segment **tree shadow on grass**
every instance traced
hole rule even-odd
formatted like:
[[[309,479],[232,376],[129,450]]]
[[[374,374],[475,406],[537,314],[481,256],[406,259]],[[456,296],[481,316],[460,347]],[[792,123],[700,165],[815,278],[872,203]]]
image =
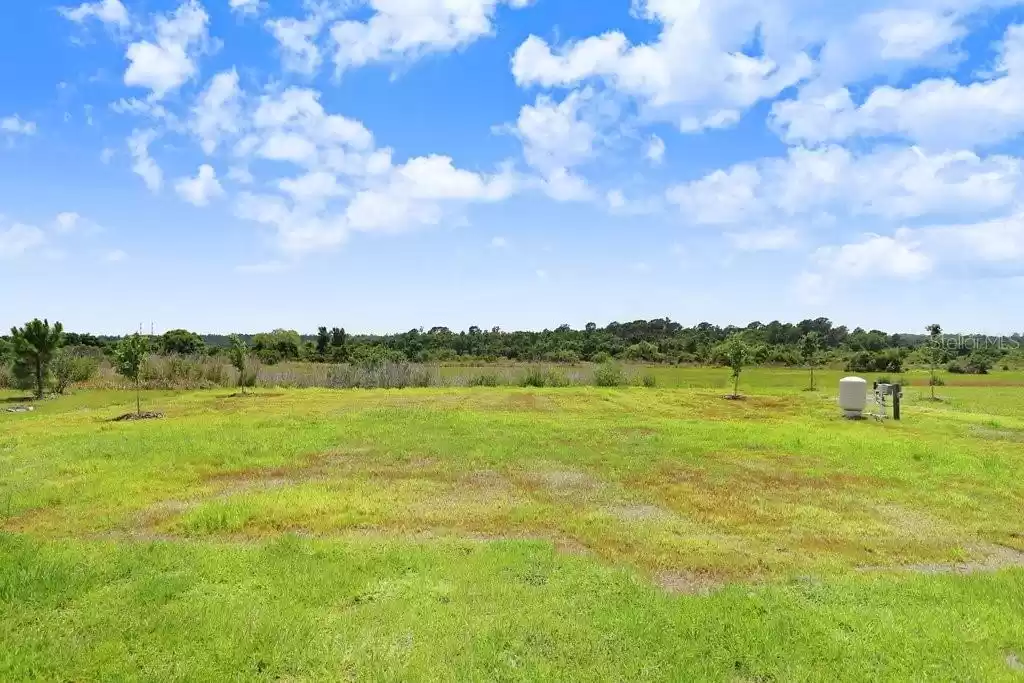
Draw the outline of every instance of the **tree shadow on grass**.
[[[35,401],[35,396],[14,396],[16,397],[0,398],[0,403],[6,403],[10,404],[31,402]]]

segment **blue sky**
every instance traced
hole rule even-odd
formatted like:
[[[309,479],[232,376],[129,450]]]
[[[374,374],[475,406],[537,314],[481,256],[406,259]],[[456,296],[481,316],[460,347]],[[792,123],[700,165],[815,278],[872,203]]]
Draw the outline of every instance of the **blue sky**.
[[[936,320],[952,331],[1020,332],[1019,303],[1024,293],[1024,0],[867,0],[853,4],[802,0],[607,0],[101,0],[83,4],[5,3],[0,16],[0,274],[0,323],[6,327],[36,316],[62,320],[71,329],[117,334],[145,325],[223,333],[285,327],[308,332],[323,324],[374,333],[437,325],[516,329],[669,316],[685,323],[734,324],[824,316],[849,325],[917,332]]]

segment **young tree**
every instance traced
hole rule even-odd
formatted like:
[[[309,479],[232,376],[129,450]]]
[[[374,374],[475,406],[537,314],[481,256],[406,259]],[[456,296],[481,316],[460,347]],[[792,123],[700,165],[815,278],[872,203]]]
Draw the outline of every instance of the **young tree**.
[[[247,381],[246,373],[248,349],[244,341],[237,335],[234,334],[229,337],[229,348],[228,353],[231,364],[238,370],[239,374],[238,384],[243,395],[245,394],[245,389]]]
[[[938,383],[936,372],[937,367],[941,361],[942,351],[941,341],[942,329],[939,324],[930,324],[926,329],[930,336],[928,355],[930,366],[930,373],[931,399],[936,401],[935,388]]]
[[[316,352],[320,360],[324,360],[331,342],[331,337],[327,327],[322,326],[318,328],[318,332],[316,346]]]
[[[741,335],[735,334],[719,345],[716,355],[732,370],[732,377],[734,384],[733,398],[739,398],[738,384],[742,371],[752,360],[756,352]]]
[[[63,338],[63,325],[56,321],[52,327],[47,320],[34,319],[23,327],[11,329],[13,348],[16,357],[34,370],[36,399],[42,399],[44,395],[45,383],[49,364],[56,350],[61,346]]]
[[[130,336],[124,337],[118,344],[115,351],[115,363],[117,372],[134,383],[136,389],[137,407],[137,415],[141,415],[141,397],[140,382],[141,370],[148,354],[148,340],[141,335],[137,333]]]
[[[810,390],[815,391],[815,382],[814,371],[822,345],[822,339],[820,334],[816,331],[811,331],[804,336],[801,343],[801,355],[805,363],[810,368]]]

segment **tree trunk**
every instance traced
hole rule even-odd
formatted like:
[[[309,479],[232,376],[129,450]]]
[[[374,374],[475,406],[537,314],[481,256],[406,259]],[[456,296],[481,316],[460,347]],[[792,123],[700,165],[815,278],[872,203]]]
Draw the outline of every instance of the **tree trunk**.
[[[810,390],[813,391],[815,390],[814,369],[813,365],[810,368]]]
[[[738,389],[739,374],[735,374],[737,375],[734,375],[734,393],[733,395],[737,397],[739,396]]]
[[[37,355],[35,359],[36,389],[36,398],[40,400],[42,399],[44,394],[42,370],[42,365],[41,358]]]
[[[141,408],[140,389],[140,385],[137,377],[135,382],[136,386],[137,411],[137,415],[141,417]]]

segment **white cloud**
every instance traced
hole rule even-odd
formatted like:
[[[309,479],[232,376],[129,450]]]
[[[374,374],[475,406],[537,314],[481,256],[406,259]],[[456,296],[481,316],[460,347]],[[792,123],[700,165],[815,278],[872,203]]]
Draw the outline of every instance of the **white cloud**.
[[[259,0],[229,0],[229,5],[232,10],[241,14],[250,15],[258,14],[263,8],[263,3]]]
[[[152,130],[135,130],[128,139],[128,147],[133,160],[132,170],[143,179],[146,185],[151,191],[156,192],[162,187],[163,177],[162,171],[155,161],[149,156],[149,147],[156,138],[157,134]]]
[[[901,136],[933,148],[956,149],[996,144],[1024,132],[1024,26],[1012,26],[1007,31],[995,73],[991,78],[964,84],[952,79],[928,79],[904,89],[886,85],[876,88],[858,106],[848,89],[842,88],[822,93],[804,93],[797,99],[778,102],[773,106],[772,123],[789,142],[840,140],[856,137]]]
[[[128,259],[128,254],[124,251],[119,249],[115,249],[106,252],[102,258],[106,261],[112,263],[122,262]]]
[[[17,115],[13,115],[0,119],[0,131],[16,135],[34,135],[37,131],[37,127],[35,123],[31,121],[26,121],[22,119]]]
[[[320,50],[315,41],[323,29],[326,17],[319,13],[315,13],[304,19],[284,18],[267,21],[266,28],[272,34],[279,44],[282,55],[283,66],[287,70],[309,75],[314,74],[319,68],[323,60]]]
[[[125,114],[148,117],[163,120],[173,120],[174,118],[163,105],[155,102],[140,100],[137,98],[132,97],[130,98],[121,98],[110,105],[111,110],[119,114]]]
[[[256,181],[254,177],[247,167],[243,166],[231,166],[228,171],[227,176],[229,179],[242,184],[251,184]]]
[[[316,162],[318,155],[317,145],[300,133],[286,132],[274,132],[265,140],[259,150],[258,154],[267,160],[288,162],[299,165],[312,165]]]
[[[817,250],[813,258],[823,271],[838,276],[862,277],[876,275],[904,278],[913,278],[922,276],[932,270],[934,263],[930,257],[921,251],[920,244],[912,240],[909,231],[899,231],[895,237],[868,235],[861,241],[837,247],[824,247]]]
[[[206,206],[213,199],[223,195],[224,191],[216,177],[216,173],[212,166],[205,164],[199,167],[196,178],[182,178],[177,181],[175,188],[178,194],[186,201],[198,207]]]
[[[188,0],[171,15],[158,17],[156,21],[156,43],[143,40],[128,46],[126,56],[130,63],[124,75],[124,85],[150,88],[154,100],[162,99],[166,94],[175,90],[196,75],[197,71],[194,51],[206,42],[208,16],[197,0]]]
[[[306,203],[321,202],[328,199],[348,194],[348,189],[338,183],[336,176],[325,171],[313,171],[296,178],[286,178],[279,181],[278,185],[281,190],[292,197],[296,203]]]
[[[663,140],[658,135],[652,135],[649,141],[645,152],[645,156],[652,164],[659,165],[664,161],[666,150],[666,146]]]
[[[66,18],[77,23],[82,23],[91,18],[95,18],[103,23],[115,25],[123,29],[127,28],[130,24],[128,12],[120,0],[103,0],[96,2],[87,2],[73,8],[69,7],[59,8],[60,13]]]
[[[117,152],[112,148],[104,148],[100,154],[100,159],[103,164],[109,164]]]
[[[585,179],[564,168],[559,168],[547,174],[542,180],[541,187],[550,198],[560,202],[567,202],[588,201],[594,198],[594,194]]]
[[[799,234],[796,230],[788,228],[780,228],[771,230],[736,233],[730,233],[728,237],[734,247],[741,251],[772,251],[788,249],[798,246],[800,241]]]
[[[513,58],[513,74],[518,84],[568,88],[596,79],[625,94],[636,97],[645,116],[677,121],[689,128],[724,111],[744,109],[812,75],[812,61],[797,45],[776,51],[776,56],[751,56],[742,51],[761,30],[768,30],[767,21],[773,8],[741,0],[725,0],[709,3],[651,0],[633,5],[642,17],[663,27],[655,42],[633,46],[622,32],[614,31],[554,48],[538,36],[530,36],[517,50]]]
[[[74,212],[64,212],[57,215],[55,220],[56,226],[58,232],[67,233],[74,232],[79,225],[82,218],[80,215]]]
[[[757,213],[763,200],[760,191],[762,180],[761,174],[753,165],[741,164],[726,171],[718,170],[699,180],[670,188],[667,193],[668,202],[678,205],[684,214],[696,223],[714,225],[742,223]]]
[[[597,132],[593,124],[580,116],[581,107],[590,96],[589,92],[573,92],[559,103],[544,95],[538,97],[534,105],[527,105],[522,108],[516,126],[516,133],[523,142],[525,158],[530,165],[545,173],[578,165],[593,155]]]
[[[34,226],[16,223],[5,229],[0,229],[0,259],[13,259],[45,243],[45,236],[42,230]]]
[[[517,9],[529,5],[532,0],[368,0],[374,13],[365,21],[346,20],[335,23],[330,30],[335,50],[333,58],[338,73],[373,62],[393,62],[417,59],[427,54],[455,50],[493,33],[492,19],[499,6],[505,4]]]
[[[241,94],[237,71],[233,69],[218,74],[212,78],[206,90],[199,96],[196,104],[193,108],[192,131],[200,140],[203,151],[213,155],[223,136],[237,134],[241,126]]]
[[[1024,188],[1024,174],[1020,159],[997,155],[984,158],[966,151],[931,154],[917,148],[882,148],[859,156],[841,147],[824,147],[816,149],[792,148],[786,157],[772,158],[713,172],[701,179],[669,189],[668,200],[679,206],[685,217],[696,224],[733,225],[756,221],[785,224],[792,217],[812,218],[820,215],[845,216],[872,216],[891,221],[914,219],[927,216],[976,215],[1007,209]]]
[[[490,246],[495,249],[504,249],[508,248],[509,244],[508,240],[506,238],[499,236],[495,236],[491,241]]]

